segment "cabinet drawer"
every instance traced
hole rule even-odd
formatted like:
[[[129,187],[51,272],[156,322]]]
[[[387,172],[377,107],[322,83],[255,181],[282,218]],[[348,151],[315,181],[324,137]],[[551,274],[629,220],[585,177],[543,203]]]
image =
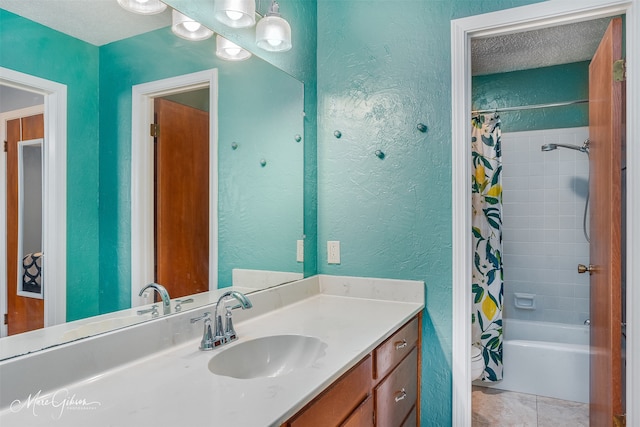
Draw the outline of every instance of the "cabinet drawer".
[[[395,427],[400,426],[416,403],[417,397],[417,349],[413,348],[411,352],[398,366],[393,372],[378,385],[375,390],[376,408],[376,425],[382,427]]]
[[[328,427],[340,425],[365,399],[370,392],[371,386],[372,364],[372,358],[368,355],[366,358],[335,382],[324,392],[315,399],[287,424],[293,427]]]
[[[419,328],[418,316],[410,321],[384,342],[374,351],[374,379],[381,379],[391,371],[416,345],[418,340]]]
[[[414,406],[408,417],[407,417],[402,425],[402,427],[416,427],[418,426],[417,421],[417,406]]]
[[[374,408],[373,397],[370,395],[349,417],[342,425],[341,427],[374,427]]]

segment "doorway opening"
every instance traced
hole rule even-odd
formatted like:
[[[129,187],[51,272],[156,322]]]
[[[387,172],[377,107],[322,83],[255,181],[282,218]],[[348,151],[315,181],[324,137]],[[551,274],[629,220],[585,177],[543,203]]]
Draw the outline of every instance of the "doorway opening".
[[[638,60],[632,53],[633,35],[637,33],[638,14],[629,7],[629,2],[595,1],[586,6],[538,4],[452,21],[452,47],[453,165],[453,367],[453,426],[471,426],[470,354],[471,330],[470,316],[472,299],[470,270],[472,251],[470,225],[471,201],[469,184],[471,180],[470,125],[472,104],[471,89],[470,38],[475,37],[485,37],[547,27],[557,25],[625,14],[627,18],[627,61],[630,66]],[[638,102],[638,91],[632,76],[627,74],[627,117],[632,117]],[[627,187],[627,230],[633,230],[629,223],[632,219],[633,202],[639,195]],[[627,164],[640,161],[640,154],[636,146],[627,146]],[[631,135],[637,135],[639,129],[627,119],[627,140],[632,141]],[[637,377],[627,377],[627,401],[633,397],[629,394]],[[636,248],[631,236],[627,236],[627,258]],[[638,272],[627,263],[626,269],[627,279]],[[626,289],[628,305],[632,304],[634,294],[630,288]],[[630,353],[632,335],[627,343],[627,363],[631,361]],[[633,417],[628,405],[627,421]],[[628,317],[628,323],[637,323]]]
[[[132,307],[149,303],[137,294],[146,284],[156,281],[167,288],[172,298],[217,288],[217,71],[215,69],[134,86],[132,92],[132,177],[131,184],[132,276],[131,295]],[[187,117],[196,115],[201,117],[199,135],[204,134],[205,145],[197,151],[188,145],[194,141],[194,125],[183,119],[178,121],[187,126],[174,132],[164,130],[161,123],[155,137],[148,131],[160,116],[162,120],[178,118],[177,111]],[[179,159],[191,165],[186,174],[171,175],[178,170],[186,171],[184,167],[174,167]],[[162,146],[176,151],[158,150],[157,140],[163,145],[162,138],[175,140]],[[197,171],[201,174],[198,180],[201,185],[196,188],[192,184],[195,177],[188,174]],[[170,284],[189,282],[187,288],[183,289]],[[182,242],[171,240],[177,232],[181,233]],[[185,218],[179,212],[191,214],[199,212],[194,218]],[[186,185],[194,191],[182,191]],[[172,219],[165,214],[176,213]],[[195,241],[195,246],[183,247]],[[185,233],[185,226],[192,227]],[[189,193],[191,198],[183,200]],[[177,249],[182,255],[176,256]]]
[[[22,93],[27,98],[41,99],[41,106],[6,112],[0,120],[1,134],[3,141],[11,139],[13,143],[25,139],[42,139],[41,222],[41,243],[39,257],[30,257],[30,261],[41,262],[41,269],[36,272],[41,286],[36,297],[34,292],[24,292],[18,272],[23,264],[18,258],[18,231],[16,221],[9,218],[8,206],[19,200],[8,201],[7,174],[10,163],[4,150],[0,165],[0,184],[3,189],[0,199],[0,229],[2,233],[0,240],[0,269],[3,273],[0,278],[0,313],[2,318],[0,336],[54,325],[66,322],[66,117],[66,86],[61,84],[0,67],[0,86],[14,94]],[[7,126],[10,122],[16,134],[9,138]],[[11,197],[18,196],[13,187]],[[31,289],[37,290],[37,282]],[[7,321],[14,323],[8,328]],[[12,163],[17,164],[17,155]],[[43,261],[46,253],[46,265]]]

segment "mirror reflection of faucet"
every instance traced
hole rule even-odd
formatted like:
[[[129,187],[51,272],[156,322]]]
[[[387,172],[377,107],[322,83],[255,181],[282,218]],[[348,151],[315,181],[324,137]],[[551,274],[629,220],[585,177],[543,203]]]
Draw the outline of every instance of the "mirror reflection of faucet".
[[[175,300],[176,304],[175,308],[175,312],[180,312],[182,309],[182,304],[190,303],[194,302],[194,299],[192,298],[188,298],[186,299],[177,299]]]
[[[154,318],[159,316],[159,314],[157,308],[158,308],[157,304],[153,304],[151,308],[147,309],[138,310],[137,313],[139,315],[143,315],[149,313],[151,313],[151,317]]]
[[[215,325],[213,333],[211,327],[211,323],[210,312],[206,312],[202,316],[190,319],[192,324],[200,320],[204,320],[204,328],[203,337],[199,348],[204,351],[213,349],[233,341],[237,340],[237,335],[233,326],[232,315],[231,310],[239,308],[245,309],[252,308],[252,304],[248,298],[242,293],[235,291],[227,291],[221,295],[216,305],[214,316]],[[224,305],[225,300],[231,297],[237,300],[239,304],[229,307]],[[223,329],[222,315],[218,313],[218,309],[223,305],[226,311],[225,316],[225,325]]]
[[[159,284],[155,283],[150,283],[141,289],[138,296],[142,296],[145,291],[150,288],[156,291],[160,296],[162,300],[163,306],[163,314],[165,315],[170,314],[171,311],[169,294],[165,287]]]

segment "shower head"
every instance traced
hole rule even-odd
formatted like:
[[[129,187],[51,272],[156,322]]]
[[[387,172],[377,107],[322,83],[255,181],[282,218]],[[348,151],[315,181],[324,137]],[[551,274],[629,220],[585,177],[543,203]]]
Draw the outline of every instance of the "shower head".
[[[541,151],[551,151],[555,150],[559,148],[565,148],[579,151],[584,153],[589,154],[589,141],[590,140],[586,139],[582,146],[578,146],[571,144],[553,144],[555,143],[541,145]]]

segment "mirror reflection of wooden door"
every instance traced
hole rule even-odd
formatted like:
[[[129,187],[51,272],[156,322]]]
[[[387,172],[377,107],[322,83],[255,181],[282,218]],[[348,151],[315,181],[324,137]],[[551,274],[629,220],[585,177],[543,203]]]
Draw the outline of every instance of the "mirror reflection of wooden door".
[[[624,87],[622,81],[616,81],[613,76],[613,62],[621,59],[622,23],[620,18],[615,18],[611,22],[590,65],[589,74],[589,125],[591,184],[590,262],[595,268],[590,277],[591,325],[590,399],[590,424],[594,426],[615,426],[614,418],[624,413],[623,384],[622,338],[621,324],[622,320],[621,268],[623,255],[621,242],[622,210],[622,149],[624,130]]]
[[[208,291],[209,271],[209,113],[204,111],[161,98],[155,98],[154,103],[156,124],[158,129],[155,140],[155,240],[155,281],[165,286],[172,298]]]
[[[44,299],[31,298],[17,295],[18,265],[19,258],[18,249],[18,217],[19,213],[18,200],[18,142],[22,140],[40,139],[44,137],[44,118],[43,114],[36,115],[7,121],[7,256],[7,317],[6,321],[9,335],[26,332],[44,327]]]

